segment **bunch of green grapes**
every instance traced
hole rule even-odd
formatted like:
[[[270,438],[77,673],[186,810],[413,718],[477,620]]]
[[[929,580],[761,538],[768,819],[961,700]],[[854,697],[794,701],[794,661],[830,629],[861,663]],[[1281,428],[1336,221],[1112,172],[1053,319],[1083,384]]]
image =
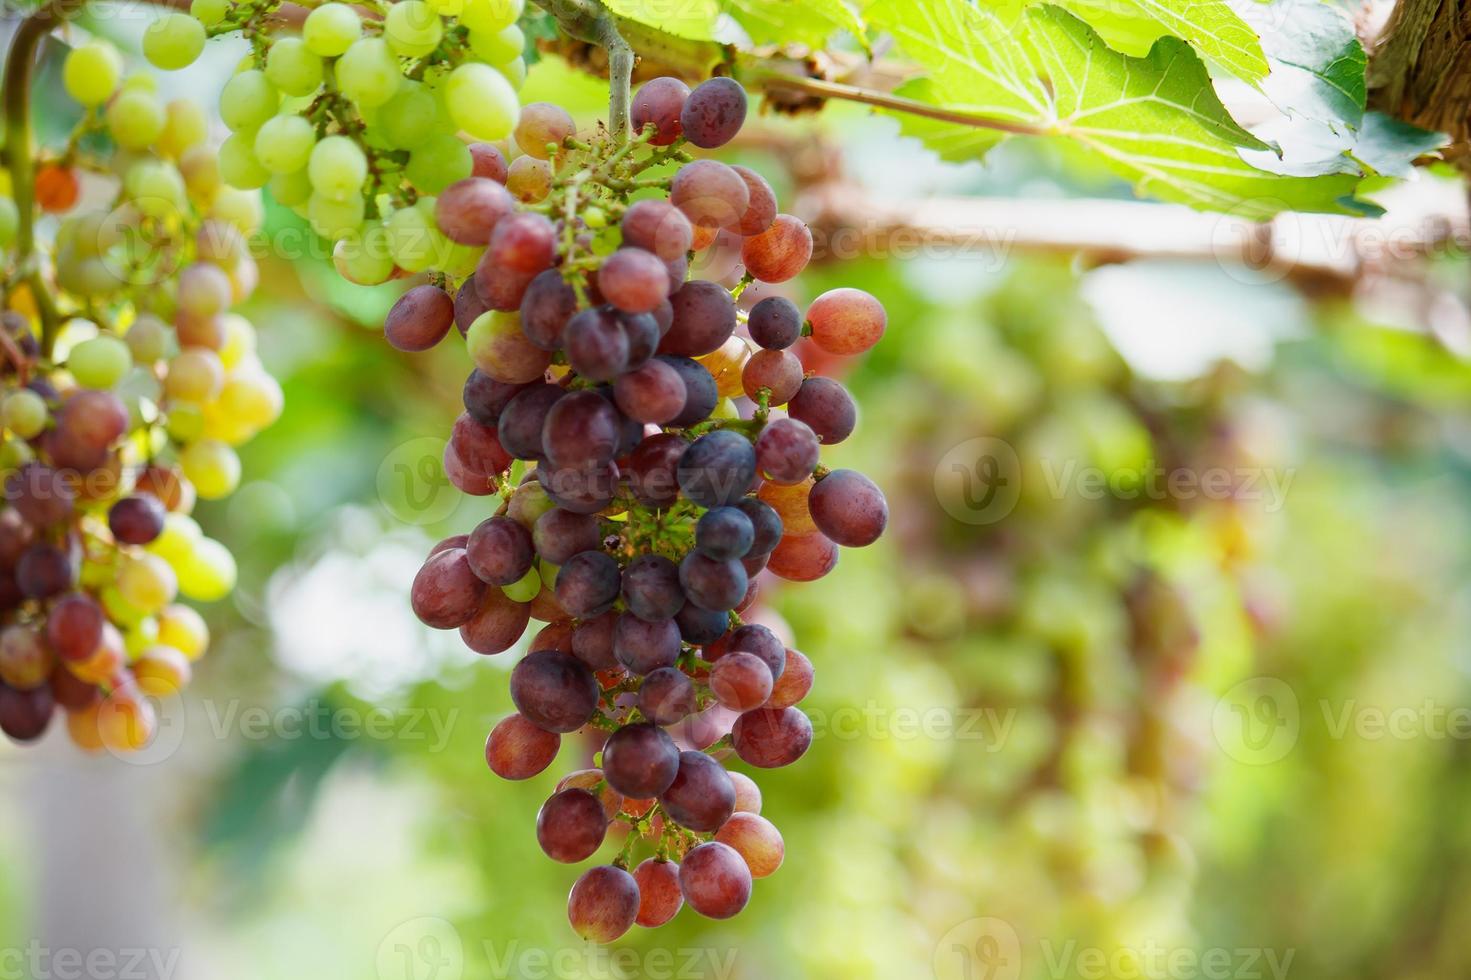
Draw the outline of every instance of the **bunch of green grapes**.
[[[34,169],[37,211],[55,217],[37,230],[34,252],[21,256],[14,230],[38,216],[22,214],[8,196],[0,213],[6,275],[0,319],[0,465],[6,496],[0,515],[0,731],[24,743],[43,736],[60,707],[73,740],[87,750],[130,751],[148,745],[157,726],[154,699],[179,691],[209,642],[204,619],[181,599],[210,602],[226,596],[236,580],[233,557],[189,516],[196,499],[226,497],[241,480],[236,447],[277,419],[283,393],[256,357],[254,327],[229,309],[253,292],[258,274],[245,237],[261,219],[258,194],[224,187],[206,136],[205,111],[188,100],[161,103],[148,77],[124,78],[122,61],[112,48],[96,40],[71,50],[62,66],[65,88],[87,111],[68,144],[58,152],[43,151]],[[80,148],[88,135],[109,139],[117,151],[102,160]]]
[[[219,114],[232,133],[219,150],[220,173],[226,184],[243,189],[269,188],[273,198],[308,220],[314,230],[337,245],[337,264],[346,277],[361,284],[386,281],[398,268],[412,273],[434,268],[461,275],[472,271],[477,254],[440,234],[433,221],[433,196],[472,174],[534,183],[539,173],[509,173],[505,158],[488,142],[508,137],[519,119],[518,88],[525,76],[524,38],[517,24],[523,0],[402,0],[368,9],[332,1],[313,8],[295,37],[282,32],[275,0],[233,3],[222,0],[195,0],[188,14],[173,12],[153,22],[143,37],[144,54],[157,66],[176,70],[196,60],[209,37],[239,31],[251,38],[252,52],[221,92]]]

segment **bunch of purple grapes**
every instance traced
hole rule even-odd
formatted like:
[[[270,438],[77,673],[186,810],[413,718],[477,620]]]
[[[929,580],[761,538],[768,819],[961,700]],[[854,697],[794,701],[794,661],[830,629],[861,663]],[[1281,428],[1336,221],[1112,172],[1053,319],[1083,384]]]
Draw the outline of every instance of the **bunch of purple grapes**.
[[[885,310],[875,298],[855,288],[824,292],[805,311],[775,294],[742,311],[736,299],[748,284],[787,282],[812,258],[812,236],[800,219],[778,213],[775,194],[759,174],[687,152],[727,144],[744,123],[748,100],[739,83],[718,77],[691,90],[675,78],[659,78],[635,94],[631,141],[603,132],[580,139],[568,114],[546,103],[525,106],[515,140],[528,159],[545,162],[545,192],[512,194],[503,183],[508,168],[481,146],[485,173],[450,186],[434,203],[439,230],[455,242],[486,247],[477,269],[452,296],[449,283],[420,285],[406,292],[386,318],[387,339],[404,351],[432,347],[458,323],[475,361],[443,460],[448,477],[466,494],[503,497],[501,509],[468,533],[436,545],[412,586],[413,609],[431,627],[458,630],[471,650],[494,655],[517,643],[532,617],[546,623],[510,676],[515,712],[495,726],[485,746],[489,767],[506,779],[529,779],[552,764],[564,735],[587,731],[602,739],[599,767],[566,776],[537,818],[537,840],[553,860],[579,863],[597,852],[613,824],[629,827],[616,861],[587,871],[572,888],[568,917],[582,937],[610,943],[635,924],[664,924],[686,902],[703,916],[728,919],[748,902],[753,882],[781,864],[782,836],[760,813],[756,784],[720,763],[731,754],[759,769],[791,765],[809,749],[813,726],[797,705],[813,685],[813,665],[764,626],[742,622],[763,570],[796,582],[817,579],[835,567],[839,546],[871,545],[887,526],[887,504],[877,486],[857,472],[822,468],[818,452],[852,433],[857,410],[841,384],[807,374],[792,348],[805,335],[825,354],[854,355],[870,349],[885,332]],[[738,250],[744,272],[731,283],[690,277],[690,265],[711,248]],[[653,855],[629,871],[639,840],[649,841]],[[721,394],[744,394],[740,410]]]

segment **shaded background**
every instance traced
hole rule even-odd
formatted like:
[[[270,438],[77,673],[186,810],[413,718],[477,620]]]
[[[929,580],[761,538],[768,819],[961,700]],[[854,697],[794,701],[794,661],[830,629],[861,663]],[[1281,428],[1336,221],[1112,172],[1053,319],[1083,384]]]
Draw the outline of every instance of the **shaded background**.
[[[812,586],[766,585],[764,620],[791,633],[817,666],[814,749],[797,766],[758,777],[788,856],[738,919],[717,924],[685,911],[669,927],[633,931],[608,952],[576,941],[562,911],[575,870],[547,861],[534,844],[534,813],[560,776],[584,765],[591,749],[570,738],[548,772],[518,785],[494,779],[480,754],[486,732],[510,707],[505,677],[517,652],[482,659],[413,620],[407,586],[432,540],[471,529],[496,503],[460,497],[435,468],[470,360],[454,337],[427,355],[403,356],[380,341],[381,318],[401,286],[362,289],[338,280],[293,215],[268,207],[261,289],[246,312],[259,327],[261,358],[286,387],[286,416],[242,451],[247,481],[231,500],[199,506],[198,519],[240,559],[238,592],[206,611],[217,641],[153,750],[132,761],[83,758],[56,732],[37,750],[0,749],[0,973],[28,977],[14,953],[43,948],[62,977],[61,951],[118,951],[118,962],[80,975],[124,976],[128,950],[147,952],[141,975],[193,978],[722,977],[1463,977],[1471,970],[1467,750],[1468,402],[1466,256],[1454,250],[1334,281],[1217,261],[1139,256],[1111,264],[1028,249],[1026,228],[997,223],[982,240],[928,244],[881,233],[880,210],[942,195],[984,202],[1033,201],[1038,213],[1131,199],[1128,188],[1019,139],[994,152],[986,168],[940,164],[885,121],[836,105],[819,118],[761,119],[735,148],[830,245],[790,292],[799,303],[836,284],[862,285],[887,303],[890,332],[867,358],[823,367],[849,384],[862,406],[859,431],[824,460],[868,472],[890,495],[891,533]],[[556,99],[593,121],[607,87],[542,60],[523,97]],[[1454,180],[1427,171],[1393,198],[1387,223],[1464,195]],[[166,91],[213,94],[235,57],[224,44],[202,66],[160,81]],[[1138,204],[1139,223],[1184,212]],[[59,103],[46,114],[56,133],[71,124]],[[129,45],[128,23],[93,25]]]

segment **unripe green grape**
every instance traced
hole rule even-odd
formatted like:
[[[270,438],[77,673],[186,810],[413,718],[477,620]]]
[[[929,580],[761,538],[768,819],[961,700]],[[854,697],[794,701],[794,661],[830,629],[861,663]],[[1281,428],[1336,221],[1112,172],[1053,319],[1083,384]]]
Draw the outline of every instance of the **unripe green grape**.
[[[256,69],[248,69],[237,74],[228,81],[221,93],[219,107],[221,120],[232,130],[255,129],[275,115],[279,104],[279,94],[264,73]]]
[[[255,189],[265,186],[271,175],[255,156],[254,145],[255,132],[251,130],[241,130],[234,133],[220,146],[218,158],[220,176],[227,184],[240,189]]]
[[[441,251],[437,267],[452,278],[462,278],[473,273],[485,251],[483,246],[468,245],[455,242],[446,236],[442,236]]]
[[[284,206],[294,208],[304,206],[312,195],[312,186],[306,168],[304,167],[291,173],[279,174],[271,178],[267,186],[274,200]]]
[[[17,234],[19,223],[19,212],[13,200],[7,196],[0,195],[0,249],[8,248],[13,242]]]
[[[473,158],[467,145],[452,135],[441,132],[429,138],[410,151],[410,157],[404,173],[415,187],[428,194],[437,195],[450,185],[471,175],[473,168]]]
[[[338,60],[335,67],[336,79],[339,87],[346,96],[358,105],[370,108],[384,104],[395,92],[403,79],[399,64],[383,39],[370,37],[357,40]]]
[[[229,0],[192,0],[189,10],[190,14],[206,27],[212,27],[224,21],[229,11]]]
[[[117,144],[126,149],[143,149],[150,145],[162,133],[166,120],[164,110],[152,92],[136,89],[127,89],[120,93],[108,106],[105,117],[109,133]]]
[[[517,57],[497,67],[518,92],[526,81],[528,68],[524,57]]]
[[[157,141],[157,148],[161,154],[177,159],[187,150],[204,142],[208,134],[208,119],[204,110],[198,103],[188,99],[177,99],[169,102],[165,108],[165,125]]]
[[[293,115],[278,115],[265,122],[258,131],[253,145],[256,157],[262,166],[274,175],[294,172],[305,168],[316,141],[316,134],[312,125],[304,117]]]
[[[440,126],[442,106],[432,91],[420,81],[406,80],[391,99],[376,110],[376,122],[385,140],[394,148],[412,150],[431,137]]]
[[[63,63],[63,85],[68,94],[77,102],[88,107],[100,105],[108,100],[117,89],[122,75],[123,62],[116,50],[106,42],[94,40],[70,50]]]
[[[438,14],[422,0],[401,0],[390,7],[384,20],[383,35],[392,51],[400,56],[414,58],[427,55],[438,46],[443,36],[443,26]]]
[[[172,604],[161,611],[158,617],[158,641],[182,652],[191,660],[196,660],[206,652],[209,640],[208,628],[202,617],[190,607],[179,604]]]
[[[216,194],[209,210],[209,215],[230,225],[243,234],[248,235],[259,229],[263,220],[263,207],[260,194],[255,190],[237,186],[221,187]]]
[[[167,354],[171,332],[165,324],[152,314],[142,314],[128,326],[123,338],[131,353],[134,363],[142,365],[150,365],[162,359]]]
[[[169,407],[165,420],[165,430],[170,438],[178,443],[187,445],[200,439],[204,430],[204,420],[201,406],[191,403],[176,403]]]
[[[170,565],[157,555],[144,552],[123,559],[117,573],[116,588],[120,596],[129,604],[145,616],[157,612],[174,600],[178,592],[179,585],[178,578]]]
[[[490,64],[498,66],[509,62],[523,55],[525,48],[525,37],[519,26],[512,24],[496,31],[484,32],[471,30],[469,37],[469,42],[472,52],[478,57]]]
[[[464,0],[424,0],[429,7],[442,16],[447,17],[458,17],[463,9]]]
[[[205,26],[187,13],[175,12],[166,15],[150,23],[143,35],[142,48],[144,56],[156,67],[166,70],[182,69],[195,61],[203,50],[206,38]]]
[[[158,80],[151,74],[139,73],[125,76],[121,84],[122,91],[145,91],[157,95],[158,87]]]
[[[132,626],[124,635],[124,647],[130,661],[136,661],[141,654],[157,644],[159,630],[158,621],[149,615]]]
[[[301,38],[283,37],[273,42],[267,57],[265,72],[268,79],[282,92],[290,96],[306,96],[312,94],[321,85],[324,78],[324,65],[321,57],[313,52]]]
[[[418,206],[426,199],[422,198],[414,206],[397,210],[386,222],[389,249],[396,265],[410,272],[420,272],[433,266],[443,251],[445,240],[439,231],[431,210]]]
[[[376,285],[387,281],[393,275],[394,263],[388,248],[387,230],[381,225],[374,225],[362,230],[362,234],[348,235],[337,242],[333,251],[333,263],[339,274],[350,282],[360,285]]]
[[[253,433],[268,427],[279,418],[284,404],[284,395],[278,382],[263,370],[241,371],[226,381],[218,399],[220,410]]]
[[[0,408],[0,413],[4,426],[23,439],[33,438],[44,430],[48,415],[46,404],[40,395],[28,389],[17,389],[7,396]]]
[[[194,486],[201,499],[218,499],[228,495],[238,486],[241,472],[241,466],[238,456],[232,448],[221,441],[210,439],[203,439],[185,448],[180,455],[180,463],[185,475]]]
[[[103,334],[96,337],[83,341],[72,348],[66,360],[66,366],[77,382],[84,387],[103,390],[112,388],[132,367],[132,357],[129,348],[121,338],[110,334]]]
[[[367,160],[361,148],[350,138],[338,135],[323,138],[311,151],[308,167],[309,176],[316,195],[339,201],[354,197],[361,197],[362,187],[367,175]]]
[[[226,371],[233,370],[247,358],[254,358],[256,350],[256,332],[250,321],[238,314],[225,314],[226,338],[225,345],[217,352]]]
[[[165,515],[163,528],[158,537],[146,546],[148,552],[159,556],[176,569],[186,561],[199,541],[204,537],[201,527],[194,519],[182,513],[171,512]]]
[[[147,613],[128,602],[114,584],[109,583],[100,590],[100,599],[109,619],[122,628],[129,628],[146,618]],[[94,588],[100,583],[89,582]],[[84,568],[84,574],[88,574]]]
[[[10,472],[35,459],[35,454],[27,442],[19,438],[6,438],[0,445],[0,472]]]
[[[307,210],[308,221],[317,233],[328,240],[334,241],[351,234],[362,225],[365,215],[364,199],[359,195],[351,197],[344,201],[335,200],[315,192],[308,201]]]
[[[362,25],[358,14],[347,3],[329,2],[318,7],[309,14],[303,25],[302,38],[309,50],[323,57],[334,57],[343,54],[362,35]]]
[[[535,568],[530,568],[522,578],[513,583],[501,588],[506,596],[514,601],[524,603],[529,602],[540,593],[542,585],[541,577]]]
[[[207,602],[222,599],[234,588],[237,578],[237,568],[233,557],[224,545],[212,538],[202,538],[178,568],[179,586],[184,595],[196,601]]]
[[[524,11],[524,0],[464,0],[459,16],[460,23],[473,32],[495,33],[515,23]]]
[[[491,141],[506,138],[515,126],[519,113],[519,101],[515,91],[505,77],[488,65],[472,62],[460,65],[451,73],[444,86],[444,100],[453,123],[479,140]]]
[[[128,171],[124,181],[124,188],[132,202],[141,214],[155,218],[164,219],[180,213],[187,203],[187,192],[183,178],[175,167],[165,162],[145,159],[133,164]]]

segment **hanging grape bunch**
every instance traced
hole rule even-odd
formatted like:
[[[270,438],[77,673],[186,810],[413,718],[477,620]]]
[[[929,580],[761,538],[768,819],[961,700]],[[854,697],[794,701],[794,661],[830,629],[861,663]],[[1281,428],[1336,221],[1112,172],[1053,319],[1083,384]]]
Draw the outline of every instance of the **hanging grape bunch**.
[[[480,141],[505,138],[516,123],[519,105],[515,90],[525,76],[524,38],[517,24],[523,0],[402,0],[377,11],[332,1],[313,7],[295,36],[282,30],[277,0],[231,3],[221,0],[193,0],[189,14],[173,13],[155,20],[144,36],[144,52],[159,68],[178,69],[195,61],[210,36],[241,32],[252,41],[252,53],[220,93],[219,116],[233,132],[218,152],[221,177],[233,188],[268,188],[273,199],[299,214],[334,247],[334,260],[342,276],[358,284],[379,284],[399,272],[420,272],[433,268],[459,277],[472,271],[479,251],[441,235],[434,221],[435,195],[459,180],[484,172],[504,173],[505,162],[490,144],[468,145],[455,136],[459,130]],[[512,182],[540,179],[517,169]]]
[[[72,740],[87,750],[132,751],[148,745],[158,724],[153,700],[179,692],[209,641],[200,613],[177,600],[217,601],[234,586],[233,557],[189,516],[196,498],[226,497],[240,481],[240,464],[234,448],[274,421],[281,409],[281,390],[255,357],[253,326],[228,309],[253,291],[258,275],[244,237],[260,220],[258,195],[221,186],[202,108],[186,100],[161,104],[148,77],[123,78],[119,54],[95,40],[70,51],[63,65],[64,88],[87,111],[64,150],[30,160],[28,119],[18,125],[25,139],[9,146],[13,198],[0,199],[0,243],[5,249],[4,313],[0,313],[0,468],[4,472],[5,506],[0,511],[0,730],[19,743],[38,739],[62,708]],[[126,151],[103,162],[82,149],[83,139],[98,132]],[[35,211],[60,219],[53,241],[38,241]],[[109,198],[101,209],[78,210],[85,182]],[[12,48],[11,58],[32,58],[38,35],[29,35]]]
[[[752,171],[690,156],[685,147],[716,148],[733,138],[746,118],[746,93],[731,79],[718,78],[691,89],[665,77],[644,85],[632,103],[633,139],[602,129],[584,140],[565,111],[546,103],[524,106],[514,140],[543,177],[535,194],[514,189],[515,168],[457,181],[438,195],[433,215],[443,236],[481,251],[473,276],[415,286],[386,316],[385,336],[398,349],[417,352],[438,344],[458,323],[475,364],[444,457],[445,472],[467,495],[503,497],[501,508],[467,535],[437,545],[414,581],[412,605],[425,624],[459,631],[469,648],[489,656],[512,647],[533,617],[546,623],[510,676],[515,713],[494,726],[485,747],[490,768],[507,779],[526,779],[549,767],[564,735],[590,728],[607,733],[598,768],[567,776],[537,817],[537,840],[552,859],[570,863],[591,858],[616,820],[630,829],[619,859],[584,873],[571,892],[568,915],[579,935],[609,943],[635,924],[662,925],[686,902],[703,916],[727,919],[745,907],[753,882],[781,864],[782,837],[762,816],[755,783],[720,764],[729,751],[759,769],[791,765],[808,750],[813,727],[798,706],[813,682],[813,665],[764,626],[741,622],[763,568],[796,582],[817,579],[835,567],[839,545],[868,546],[885,528],[888,508],[877,486],[856,472],[821,468],[819,449],[852,433],[856,408],[840,384],[805,374],[791,348],[804,334],[826,352],[852,356],[872,348],[886,328],[883,307],[862,290],[838,289],[819,296],[806,311],[774,296],[740,313],[735,296],[750,282],[784,283],[804,269],[813,249],[804,223],[778,211],[771,187]],[[717,244],[739,250],[746,273],[734,287],[689,276],[690,263]],[[728,732],[719,729],[714,706],[739,713]],[[740,392],[750,401],[744,416],[726,396]],[[653,855],[630,870],[640,840]]]

